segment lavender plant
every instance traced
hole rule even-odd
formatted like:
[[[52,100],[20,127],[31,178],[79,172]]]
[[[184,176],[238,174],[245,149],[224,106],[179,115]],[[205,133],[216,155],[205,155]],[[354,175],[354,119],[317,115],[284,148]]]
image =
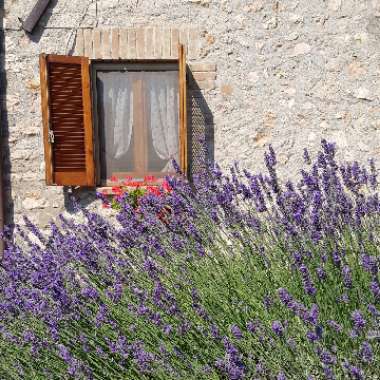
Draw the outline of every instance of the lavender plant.
[[[147,194],[140,199],[138,210],[122,199],[116,225],[87,210],[80,210],[86,220],[83,224],[61,216],[59,222],[51,223],[51,233],[44,234],[26,218],[24,228],[19,227],[16,238],[5,235],[7,246],[0,271],[0,379],[267,379],[379,379],[380,317],[379,252],[380,209],[376,171],[372,160],[368,168],[355,163],[337,164],[334,144],[322,140],[322,147],[313,164],[305,149],[305,166],[297,183],[279,180],[276,170],[276,155],[271,147],[265,156],[266,174],[253,174],[235,164],[228,173],[223,173],[217,165],[198,175],[191,184],[177,177],[167,178],[172,191],[163,197]]]

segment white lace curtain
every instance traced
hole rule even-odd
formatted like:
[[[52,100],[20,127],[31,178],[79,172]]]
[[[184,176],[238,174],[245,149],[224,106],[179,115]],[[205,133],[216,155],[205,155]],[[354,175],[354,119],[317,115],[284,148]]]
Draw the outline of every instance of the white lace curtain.
[[[100,72],[97,79],[101,80],[103,87],[104,119],[104,124],[106,128],[105,134],[106,136],[106,148],[107,154],[116,160],[126,154],[130,146],[133,132],[133,92],[131,91],[132,85],[131,77],[122,72]]]
[[[178,121],[178,110],[179,106],[178,91],[178,72],[161,72],[159,73],[150,73],[149,83],[150,109],[150,129],[152,134],[153,146],[156,153],[160,159],[168,161],[166,167],[161,171],[168,171],[172,169],[172,159],[178,160],[179,150]]]
[[[143,85],[147,114],[145,118],[152,142],[146,141],[149,157],[147,171],[153,170],[148,166],[160,167],[162,172],[172,171],[172,159],[178,160],[179,152],[178,117],[179,100],[178,95],[178,72],[116,72],[99,72],[97,77],[102,89],[99,93],[102,104],[105,143],[104,147],[107,158],[107,173],[113,170],[120,171],[131,158],[127,154],[131,146],[133,131],[133,104],[134,100],[133,83],[136,79],[143,80]],[[129,169],[133,163],[129,162]],[[153,151],[148,150],[149,146]]]

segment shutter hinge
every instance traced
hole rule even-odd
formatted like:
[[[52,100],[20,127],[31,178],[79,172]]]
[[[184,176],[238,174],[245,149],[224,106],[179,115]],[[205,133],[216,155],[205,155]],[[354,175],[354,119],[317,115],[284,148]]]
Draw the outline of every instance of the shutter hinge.
[[[54,132],[51,130],[49,130],[48,135],[49,142],[52,144],[54,143]]]

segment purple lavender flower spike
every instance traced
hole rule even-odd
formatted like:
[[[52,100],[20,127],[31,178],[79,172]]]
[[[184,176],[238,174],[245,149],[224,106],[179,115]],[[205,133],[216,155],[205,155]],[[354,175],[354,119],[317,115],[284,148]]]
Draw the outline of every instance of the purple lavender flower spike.
[[[220,339],[220,335],[218,327],[214,324],[212,324],[210,328],[211,334],[214,339]]]
[[[251,321],[247,322],[247,329],[251,334],[252,332],[252,334],[256,332],[258,328],[258,323],[256,322]]]
[[[351,270],[349,266],[348,265],[344,265],[342,268],[343,283],[346,288],[351,288],[352,286],[352,281]]]
[[[326,279],[326,273],[323,267],[319,267],[316,269],[317,275],[320,281],[322,281]]]
[[[63,344],[59,344],[58,347],[60,357],[67,363],[69,364],[70,363],[72,359],[71,355],[69,351]]]
[[[329,326],[337,332],[339,332],[339,333],[343,331],[343,327],[335,321],[333,320],[328,320],[327,322],[328,326]]]
[[[272,330],[276,335],[280,337],[283,336],[284,330],[282,323],[279,321],[274,321],[272,324]]]
[[[231,328],[231,332],[235,338],[240,340],[241,339],[243,338],[243,335],[240,329],[237,325],[232,325]]]
[[[378,272],[378,263],[376,257],[365,254],[364,254],[362,255],[361,256],[361,262],[364,269],[368,272],[374,275],[376,275]]]
[[[245,367],[242,361],[242,356],[238,349],[226,338],[223,338],[223,342],[225,350],[225,360],[223,361],[218,360],[216,364],[223,372],[227,374],[228,378],[232,380],[239,380],[244,378],[245,374]]]
[[[303,151],[303,156],[305,164],[306,164],[310,165],[311,163],[311,161],[309,153],[307,149],[305,147]]]
[[[273,145],[269,145],[269,150],[268,154],[266,151],[265,156],[265,163],[268,168],[270,167],[271,168],[275,166],[277,162],[276,155],[274,150],[272,146]]]
[[[370,285],[370,289],[376,301],[380,301],[380,286],[378,281],[377,280],[373,280]]]
[[[377,317],[379,317],[380,316],[380,312],[376,307],[375,305],[369,304],[367,307],[368,311],[370,312],[372,316]]]
[[[314,304],[312,304],[310,309],[306,314],[305,318],[307,322],[311,323],[313,325],[317,325],[318,321],[319,314],[319,310],[318,305]]]
[[[370,167],[370,173],[369,180],[371,188],[374,190],[376,189],[378,184],[377,177],[377,172],[374,159],[370,159],[369,161]]]
[[[172,329],[173,329],[171,325],[168,324],[163,327],[163,331],[165,335],[169,335],[171,333]]]
[[[325,365],[331,365],[336,364],[336,357],[330,352],[326,350],[324,350],[319,354],[321,362]]]
[[[363,380],[364,378],[363,373],[361,369],[355,366],[349,366],[349,372],[353,379],[358,380]]]
[[[363,330],[366,324],[366,320],[364,318],[362,314],[359,310],[355,310],[351,315],[351,318],[353,322],[354,326],[354,328],[358,331]]]
[[[336,377],[333,371],[330,366],[324,365],[323,368],[324,373],[326,380],[335,380],[336,378]]]
[[[293,299],[292,297],[286,289],[282,288],[281,287],[278,291],[278,294],[281,301],[285,306],[288,306],[289,304]]]
[[[371,363],[373,360],[373,351],[372,347],[370,343],[366,341],[364,341],[360,349],[360,356],[362,361],[366,363]]]
[[[310,342],[314,343],[319,340],[319,338],[317,334],[313,331],[308,331],[306,335],[306,336]]]
[[[337,300],[339,303],[343,303],[348,304],[350,300],[348,295],[346,292],[342,294]]]
[[[316,294],[317,290],[316,288],[312,282],[310,274],[308,268],[303,264],[302,263],[299,267],[303,281],[304,285],[304,289],[306,293],[307,294],[313,296]]]

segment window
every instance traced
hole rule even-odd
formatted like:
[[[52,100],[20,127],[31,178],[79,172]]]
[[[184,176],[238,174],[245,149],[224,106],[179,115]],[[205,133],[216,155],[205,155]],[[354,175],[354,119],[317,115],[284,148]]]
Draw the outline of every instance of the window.
[[[46,181],[48,185],[83,186],[114,185],[114,178],[129,178],[139,182],[148,176],[161,180],[165,175],[174,173],[172,162],[173,158],[179,163],[183,172],[187,171],[186,112],[186,68],[184,48],[180,46],[179,60],[141,61],[91,61],[84,57],[41,55],[40,60],[42,107],[46,172]]]

